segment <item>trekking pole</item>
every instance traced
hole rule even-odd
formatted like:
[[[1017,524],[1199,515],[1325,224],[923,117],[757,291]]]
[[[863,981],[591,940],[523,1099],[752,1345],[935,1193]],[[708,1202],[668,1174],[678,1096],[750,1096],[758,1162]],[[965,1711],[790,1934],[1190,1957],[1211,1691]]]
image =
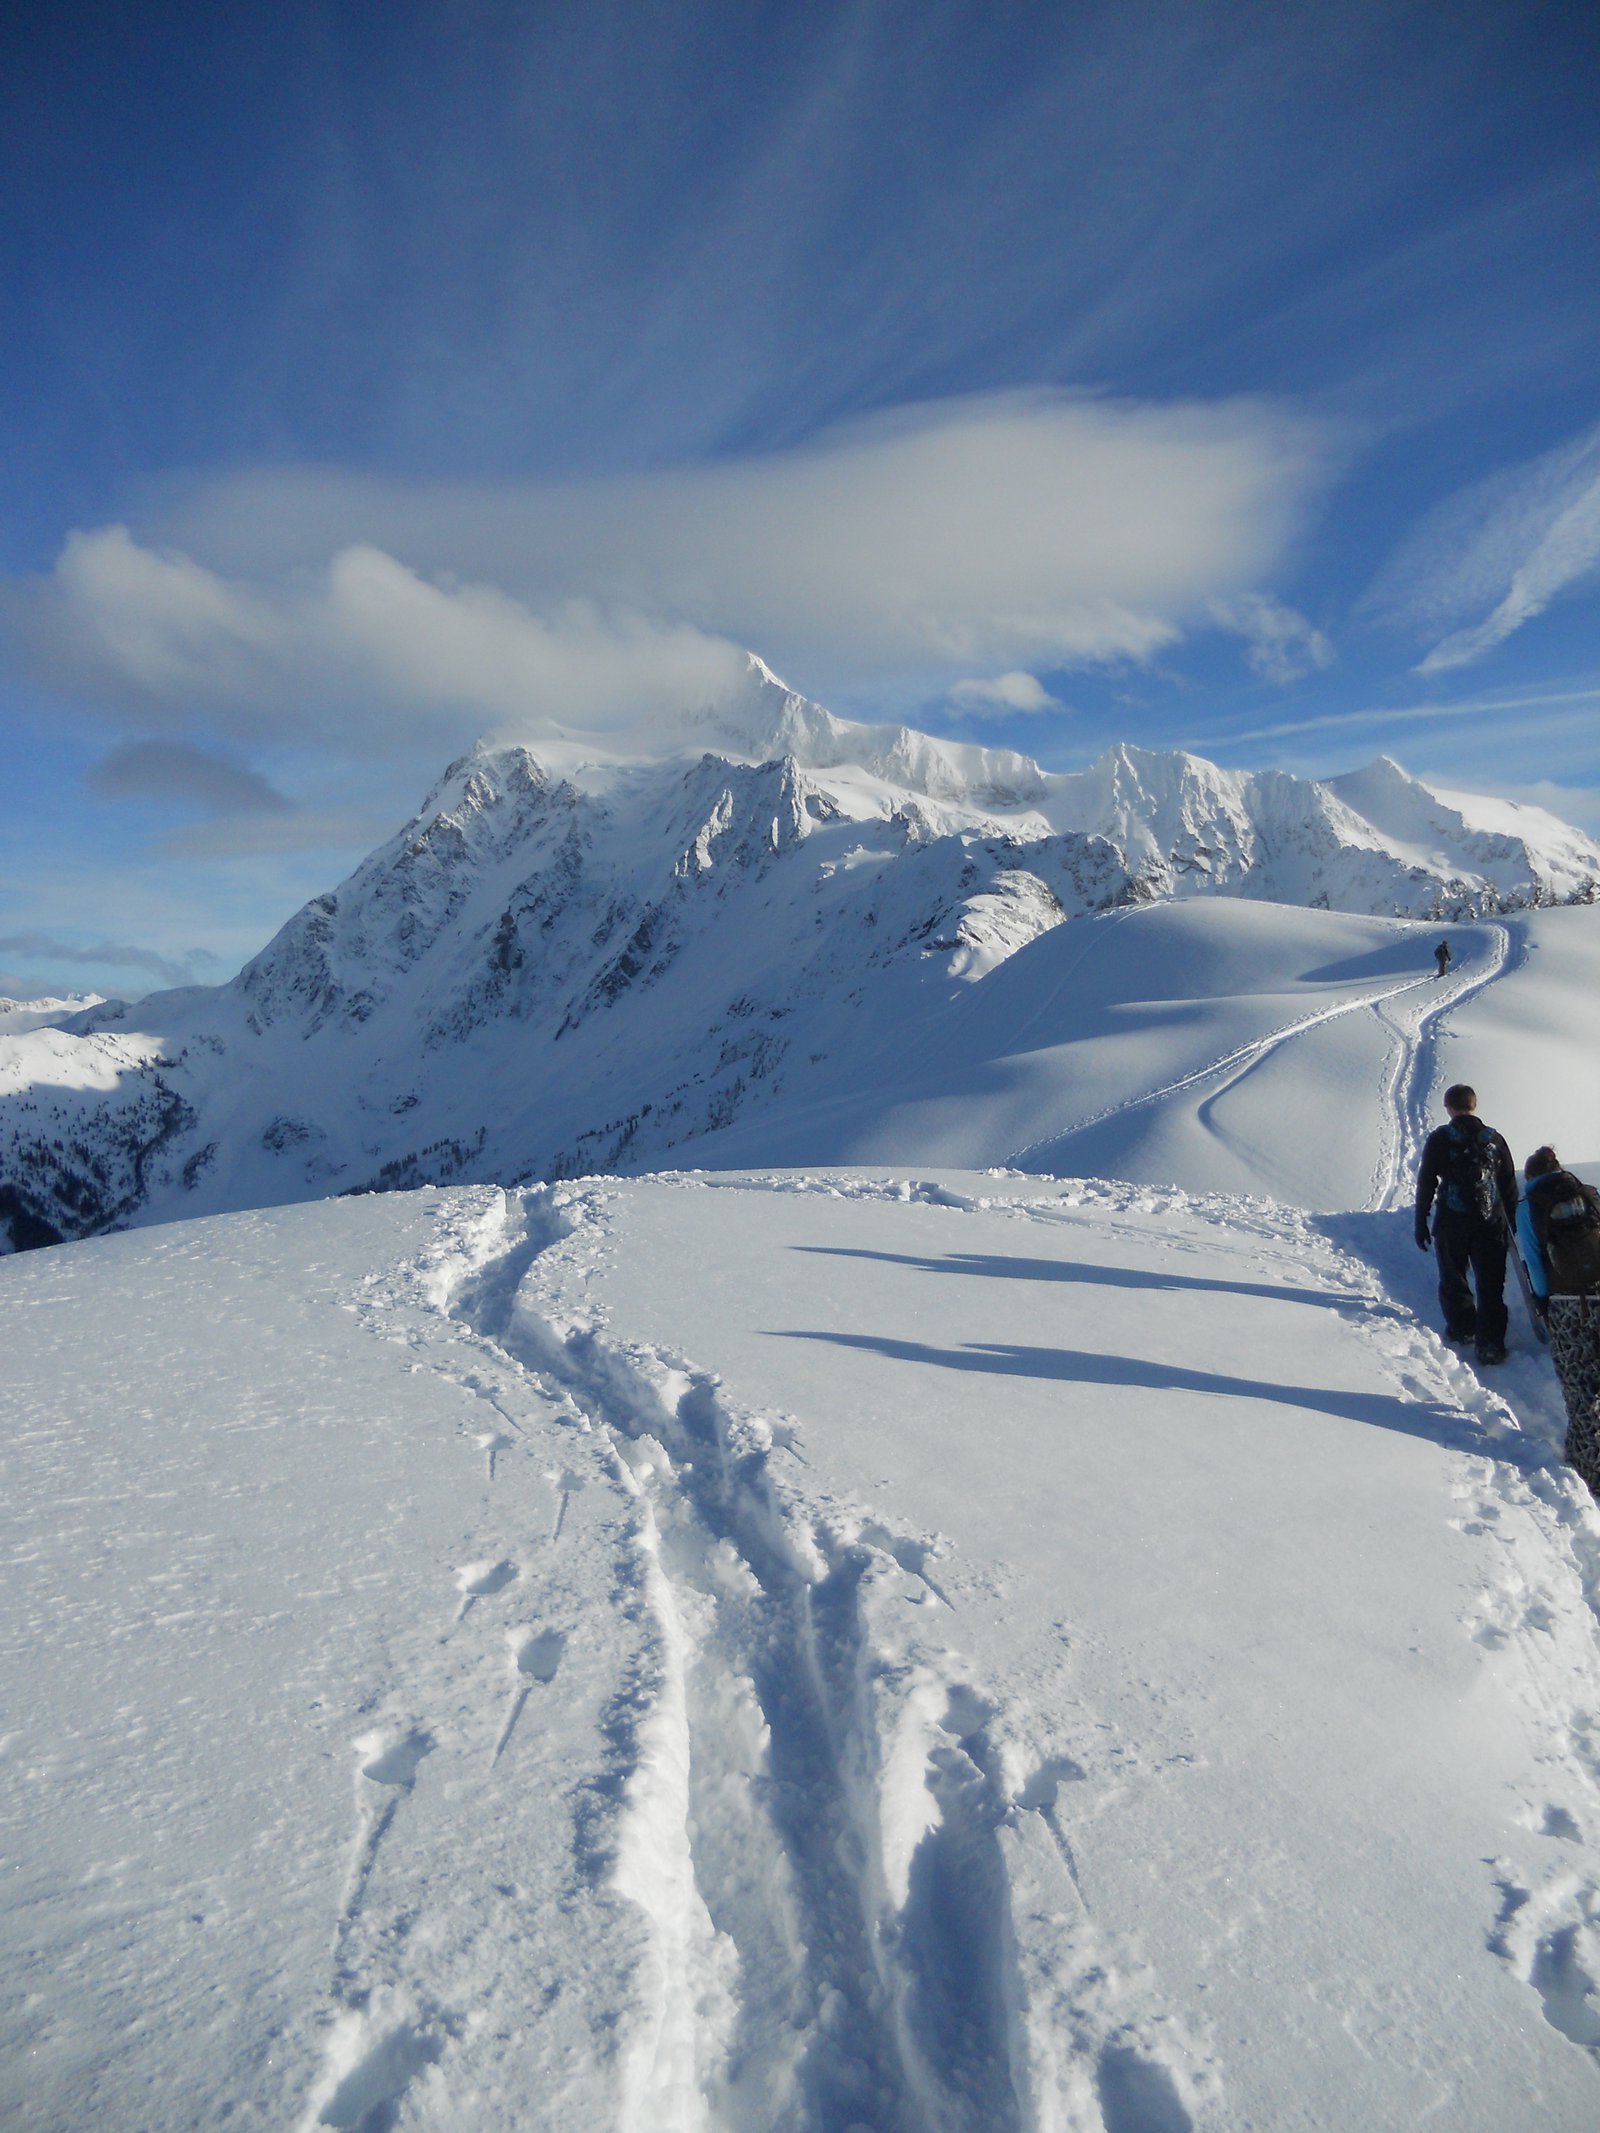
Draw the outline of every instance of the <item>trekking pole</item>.
[[[1550,1337],[1547,1321],[1539,1310],[1528,1272],[1522,1257],[1513,1225],[1502,1203],[1500,1211],[1507,1238],[1508,1256],[1515,1270],[1530,1325],[1538,1342],[1548,1347]]]

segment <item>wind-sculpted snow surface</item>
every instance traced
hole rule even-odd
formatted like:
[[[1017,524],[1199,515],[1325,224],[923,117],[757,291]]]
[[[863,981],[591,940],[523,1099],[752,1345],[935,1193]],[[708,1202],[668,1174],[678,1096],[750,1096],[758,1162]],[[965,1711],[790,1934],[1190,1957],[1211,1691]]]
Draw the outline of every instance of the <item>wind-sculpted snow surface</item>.
[[[1328,786],[1121,747],[1085,773],[1047,776],[1026,758],[833,719],[753,666],[747,703],[705,723],[720,752],[663,763],[583,760],[573,749],[483,748],[451,767],[416,818],[337,889],[308,903],[231,985],[98,1006],[57,1030],[0,1038],[0,1242],[32,1243],[138,1221],[457,1179],[521,1181],[649,1168],[734,1127],[740,1160],[1005,1160],[1087,1123],[1075,1090],[1107,1047],[1091,1043],[1064,1076],[1076,1120],[1041,1099],[1037,1060],[989,1051],[957,1089],[928,1088],[932,1059],[973,1057],[984,1028],[1018,1027],[1018,999],[1046,987],[1054,1045],[1107,1035],[1091,1018],[1080,1032],[1061,975],[1129,912],[1242,913],[1275,976],[1238,966],[1235,988],[1273,1013],[1368,1000],[1383,952],[1396,976],[1428,971],[1432,940],[1416,930],[1447,915],[1474,944],[1489,937],[1485,916],[1594,893],[1600,850],[1536,810],[1437,798],[1388,763]],[[900,1103],[908,1087],[966,1118],[931,1140],[862,1132],[861,1091]],[[1122,1005],[1214,1000],[1146,960]],[[1209,962],[1204,918],[1144,933]],[[830,1108],[851,1118],[852,1145],[791,1134]],[[1177,1079],[1158,1028],[1140,1066]],[[1274,1148],[1262,1179],[1283,1191],[1294,1170]]]
[[[1412,1315],[1402,1216],[1307,1217],[1263,1201],[1007,1175],[854,1172],[591,1181],[519,1194],[476,1188],[249,1214],[9,1260],[0,1272],[6,1383],[3,1658],[0,2117],[19,2126],[625,2128],[652,2133],[1223,2133],[1223,2129],[1590,2127],[1600,2106],[1600,1765],[1592,1684],[1600,1657],[1600,1517],[1554,1458],[1550,1404],[1488,1392]]]

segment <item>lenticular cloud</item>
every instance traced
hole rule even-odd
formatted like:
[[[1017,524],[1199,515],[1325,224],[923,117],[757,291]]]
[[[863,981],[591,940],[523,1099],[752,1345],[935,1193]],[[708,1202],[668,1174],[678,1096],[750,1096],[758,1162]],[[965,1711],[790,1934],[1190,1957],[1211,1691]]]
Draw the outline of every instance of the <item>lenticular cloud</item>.
[[[285,678],[325,702],[472,707],[481,721],[543,713],[574,725],[612,723],[618,698],[657,686],[703,698],[729,679],[734,642],[837,677],[912,673],[949,682],[982,667],[1005,669],[1146,659],[1272,572],[1324,473],[1325,441],[1307,425],[1256,403],[1156,408],[1062,395],[1006,395],[898,412],[787,453],[584,485],[407,483],[330,470],[272,470],[209,483],[157,527],[74,535],[51,578],[25,599],[48,665],[93,660],[132,691],[175,703],[284,701]]]

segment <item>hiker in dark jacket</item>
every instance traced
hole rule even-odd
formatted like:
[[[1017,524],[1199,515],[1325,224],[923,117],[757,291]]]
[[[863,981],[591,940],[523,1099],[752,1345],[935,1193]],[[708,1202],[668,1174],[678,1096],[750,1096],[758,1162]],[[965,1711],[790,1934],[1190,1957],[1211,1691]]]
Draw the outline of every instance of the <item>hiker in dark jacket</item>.
[[[1452,960],[1452,953],[1447,940],[1442,940],[1434,951],[1437,967],[1437,976],[1442,979],[1447,972]]]
[[[1553,1358],[1569,1419],[1564,1454],[1595,1495],[1600,1495],[1600,1193],[1562,1168],[1553,1147],[1536,1149],[1524,1165],[1525,1191],[1517,1216],[1517,1235],[1533,1292],[1545,1314]]]
[[[1415,1233],[1419,1249],[1434,1248],[1439,1274],[1439,1296],[1448,1341],[1475,1343],[1477,1362],[1493,1365],[1505,1360],[1508,1317],[1504,1295],[1508,1233],[1517,1209],[1516,1169],[1505,1139],[1478,1120],[1476,1093],[1460,1083],[1444,1092],[1448,1123],[1432,1132],[1425,1145],[1416,1190]]]

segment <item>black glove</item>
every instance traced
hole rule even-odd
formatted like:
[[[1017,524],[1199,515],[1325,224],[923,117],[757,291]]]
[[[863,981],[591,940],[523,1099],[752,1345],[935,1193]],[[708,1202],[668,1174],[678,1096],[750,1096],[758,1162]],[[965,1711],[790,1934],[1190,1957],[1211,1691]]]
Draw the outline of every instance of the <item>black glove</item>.
[[[1418,1215],[1415,1226],[1415,1239],[1418,1249],[1426,1252],[1430,1247],[1430,1233],[1428,1221],[1426,1216]]]

